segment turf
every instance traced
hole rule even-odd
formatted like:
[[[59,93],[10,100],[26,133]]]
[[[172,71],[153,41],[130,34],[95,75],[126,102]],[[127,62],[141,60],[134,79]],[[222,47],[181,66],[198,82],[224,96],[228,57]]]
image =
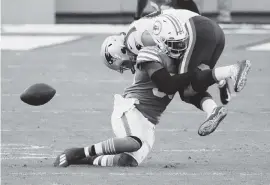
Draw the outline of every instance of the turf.
[[[228,106],[229,114],[216,131],[208,137],[200,137],[197,133],[198,126],[204,121],[205,115],[195,108],[180,101],[179,97],[175,97],[162,118],[157,128],[155,145],[152,152],[140,167],[134,168],[106,168],[87,166],[73,166],[66,168],[55,168],[52,164],[57,154],[66,148],[80,146],[90,145],[113,136],[110,124],[110,115],[112,111],[113,97],[114,93],[122,93],[124,88],[132,82],[132,76],[129,72],[123,75],[109,70],[103,65],[99,56],[99,48],[106,35],[95,35],[83,36],[81,40],[60,45],[23,52],[17,51],[2,51],[2,58],[2,145],[1,150],[2,164],[1,178],[3,184],[26,185],[56,185],[60,184],[71,185],[87,184],[92,185],[120,185],[129,184],[133,185],[142,184],[168,185],[189,184],[203,185],[216,184],[224,185],[233,184],[265,185],[270,183],[270,81],[270,52],[253,52],[246,50],[246,46],[269,39],[269,35],[231,35],[226,35],[227,43],[224,53],[219,61],[218,66],[230,64],[242,59],[250,59],[253,63],[246,88],[232,100]],[[21,102],[19,96],[26,87],[38,82],[48,83],[57,90],[57,94],[48,104],[38,107],[32,107]],[[219,103],[217,86],[210,89],[215,98]]]

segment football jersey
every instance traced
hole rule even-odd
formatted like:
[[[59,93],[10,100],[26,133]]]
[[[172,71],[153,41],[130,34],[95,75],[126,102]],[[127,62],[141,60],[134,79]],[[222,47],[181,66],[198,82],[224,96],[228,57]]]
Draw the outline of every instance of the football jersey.
[[[154,124],[157,124],[162,113],[163,113],[167,106],[173,98],[174,95],[168,95],[158,90],[157,86],[153,83],[151,79],[151,75],[155,72],[163,68],[166,68],[168,72],[172,75],[177,73],[177,64],[174,60],[170,58],[165,54],[162,53],[157,47],[153,46],[154,47],[143,47],[138,54],[137,58],[136,71],[134,76],[134,80],[133,84],[129,87],[125,89],[124,93],[124,97],[129,98],[134,98],[138,99],[140,103],[136,107],[148,120]],[[145,69],[143,64],[151,65],[151,69]]]

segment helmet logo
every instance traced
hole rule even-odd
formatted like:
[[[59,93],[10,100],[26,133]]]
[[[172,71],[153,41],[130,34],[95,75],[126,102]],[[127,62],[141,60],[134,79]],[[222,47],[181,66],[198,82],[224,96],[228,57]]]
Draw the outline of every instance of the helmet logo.
[[[161,32],[162,28],[162,25],[160,21],[156,21],[153,26],[153,32],[156,36],[157,35]]]
[[[135,45],[137,50],[141,50],[142,46],[137,42],[136,41],[135,39]]]
[[[105,57],[107,62],[111,65],[113,64],[113,58],[109,52],[108,51],[108,47],[106,47],[105,50]]]

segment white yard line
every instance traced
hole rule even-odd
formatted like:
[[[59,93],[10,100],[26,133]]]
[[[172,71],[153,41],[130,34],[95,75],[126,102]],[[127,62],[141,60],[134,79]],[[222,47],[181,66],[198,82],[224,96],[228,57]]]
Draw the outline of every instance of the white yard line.
[[[3,25],[3,33],[21,33],[19,34],[26,33],[36,33],[57,34],[100,34],[113,33],[117,33],[125,31],[128,29],[128,25],[121,25],[101,24],[66,24],[56,24],[54,25]]]
[[[80,36],[29,36],[9,35],[2,35],[1,38],[1,50],[21,50],[25,51],[35,49],[42,47],[46,47],[64,43],[76,40],[80,38]]]
[[[186,153],[184,152],[188,153],[192,153],[190,152],[194,153],[198,153],[211,152],[219,152],[222,150],[220,149],[206,149],[202,148],[204,149],[177,149],[165,150],[161,150],[161,152],[171,152],[182,153]]]
[[[23,156],[17,157],[13,156],[5,157],[7,156],[3,156],[2,155],[1,160],[18,160],[33,159],[53,159],[56,157],[54,156]]]
[[[270,51],[270,42],[266,43],[265,43],[252,46],[247,48],[247,50],[252,51]]]

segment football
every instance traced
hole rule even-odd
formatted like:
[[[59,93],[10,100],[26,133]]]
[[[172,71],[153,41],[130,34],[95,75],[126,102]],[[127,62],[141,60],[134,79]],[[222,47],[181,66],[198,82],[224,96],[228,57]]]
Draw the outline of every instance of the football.
[[[38,106],[43,105],[47,103],[53,98],[56,93],[56,90],[52,87],[46,84],[42,83],[38,83],[29,87],[21,94],[20,99],[25,103],[34,106]]]

